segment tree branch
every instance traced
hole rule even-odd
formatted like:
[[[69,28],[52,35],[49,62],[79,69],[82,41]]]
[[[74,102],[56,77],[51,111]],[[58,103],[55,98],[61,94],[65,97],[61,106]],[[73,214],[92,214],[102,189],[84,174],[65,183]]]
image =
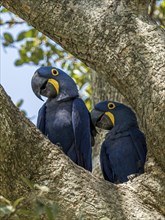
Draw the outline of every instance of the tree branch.
[[[139,118],[148,140],[149,154],[156,158],[162,168],[165,167],[164,160],[165,151],[163,145],[165,143],[164,128],[165,123],[164,110],[165,105],[164,86],[164,77],[165,67],[164,63],[165,51],[165,40],[164,31],[160,29],[157,25],[150,20],[146,13],[148,1],[135,1],[119,0],[105,1],[93,0],[85,1],[50,0],[46,1],[42,0],[37,1],[31,0],[3,0],[2,2],[5,7],[15,13],[54,40],[98,72],[98,79],[107,81],[121,92],[137,112]],[[130,182],[116,186],[96,178],[86,171],[74,164],[57,148],[44,138],[28,120],[25,120],[15,108],[1,87],[0,92],[0,118],[1,134],[0,161],[2,166],[0,166],[0,189],[4,196],[13,198],[28,192],[26,187],[20,179],[21,175],[39,184],[48,186],[51,190],[47,195],[47,199],[51,199],[58,203],[59,207],[65,207],[60,214],[62,219],[71,219],[78,218],[80,210],[90,219],[98,219],[105,216],[111,219],[163,219],[163,215],[159,214],[164,212],[164,172],[152,162],[148,162],[146,173]]]
[[[107,217],[111,219],[128,219],[132,220],[137,219],[146,219],[148,220],[163,219],[162,212],[163,203],[157,204],[154,200],[154,196],[151,191],[151,186],[155,187],[159,187],[157,193],[161,196],[162,190],[160,182],[155,181],[155,177],[148,180],[149,174],[142,175],[134,181],[126,184],[114,185],[103,180],[100,180],[96,178],[90,173],[75,164],[67,157],[55,146],[48,141],[34,126],[28,119],[26,119],[12,103],[5,93],[2,87],[0,87],[0,112],[1,143],[0,150],[0,192],[2,192],[4,197],[15,199],[28,193],[27,187],[21,180],[21,176],[23,176],[38,184],[47,186],[50,190],[44,197],[45,200],[53,200],[60,208],[60,212],[59,214],[61,219],[78,219],[81,213],[85,219],[99,219],[103,217]],[[141,199],[142,196],[147,197],[146,201]],[[148,197],[151,200],[149,205]],[[145,189],[145,193],[140,191]]]
[[[149,19],[146,13],[148,5],[148,1],[135,1],[117,0],[107,1],[91,0],[87,2],[85,1],[73,1],[59,0],[55,1],[49,0],[50,1],[41,0],[37,1],[31,0],[20,0],[19,2],[15,0],[3,0],[3,5],[8,9],[17,14],[36,28],[60,44],[78,58],[97,71],[98,77],[103,78],[117,89],[126,98],[137,113],[147,137],[149,151],[157,160],[161,166],[165,168],[164,158],[165,151],[162,143],[165,143],[165,136],[161,134],[165,124],[164,118],[165,98],[163,91],[165,66],[164,64],[165,50],[165,40],[164,31]]]
[[[6,21],[2,23],[0,23],[0,26],[5,25],[10,25],[8,26],[13,25],[20,25],[26,22],[23,21]]]

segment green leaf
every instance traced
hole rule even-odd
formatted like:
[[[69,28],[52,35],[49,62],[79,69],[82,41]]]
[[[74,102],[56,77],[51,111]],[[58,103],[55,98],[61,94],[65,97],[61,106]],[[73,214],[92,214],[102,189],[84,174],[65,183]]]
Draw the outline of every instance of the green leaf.
[[[33,56],[39,60],[42,60],[44,56],[44,53],[42,49],[40,48],[34,48],[36,49],[32,52],[32,56]]]
[[[23,60],[26,59],[27,55],[26,54],[26,50],[23,46],[20,51],[19,49],[19,52],[20,56]]]
[[[38,35],[38,31],[37,30],[33,28],[33,29],[30,30],[26,32],[25,36],[27,37],[25,38],[33,38],[37,36]]]
[[[165,0],[163,1],[162,1],[161,5],[164,9],[165,7]]]
[[[85,101],[86,106],[89,111],[93,110],[92,109],[92,103],[91,99],[87,98]]]
[[[39,62],[43,60],[44,56],[44,51],[40,48],[36,48],[34,49],[36,50],[32,51],[31,56],[32,57],[30,57],[32,62],[37,65],[38,63],[39,65]]]
[[[24,39],[25,37],[25,33],[27,32],[24,31],[20,33],[17,38],[16,41],[20,41]]]
[[[14,201],[13,206],[15,208],[26,198],[22,197]]]
[[[20,41],[26,38],[33,38],[37,36],[38,35],[38,31],[33,28],[34,29],[27,30],[29,31],[24,31],[19,34],[16,41]]]
[[[3,46],[6,47],[11,43],[4,42],[6,43],[3,43]]]
[[[13,43],[14,41],[13,37],[10,33],[6,32],[3,34],[5,40],[6,40],[7,43]]]
[[[24,62],[22,59],[17,59],[19,60],[16,60],[14,64],[17,66],[19,66],[25,63]]]
[[[62,68],[65,68],[66,62],[67,61],[63,61],[61,65]]]
[[[1,11],[1,13],[8,13],[10,11],[8,10],[5,8],[4,7]]]
[[[30,189],[34,189],[34,184],[28,179],[22,176],[20,177],[24,183],[28,186],[29,186]]]
[[[27,51],[31,51],[32,48],[35,47],[35,43],[33,39],[33,41],[30,41],[28,40],[25,45],[25,47]]]
[[[24,100],[22,99],[20,99],[16,104],[16,105],[19,109],[23,104]]]

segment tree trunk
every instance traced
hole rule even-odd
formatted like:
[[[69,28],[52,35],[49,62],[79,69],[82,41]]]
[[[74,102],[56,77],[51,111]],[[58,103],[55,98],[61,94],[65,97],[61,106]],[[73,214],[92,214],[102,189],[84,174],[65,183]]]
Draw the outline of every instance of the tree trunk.
[[[83,0],[82,1],[74,0],[69,1],[65,0],[49,1],[40,0],[36,1],[32,0],[2,0],[2,4],[7,8],[24,19],[37,29],[45,34],[58,43],[97,72],[99,78],[103,78],[112,85],[125,97],[136,112],[141,122],[148,141],[148,148],[157,160],[160,165],[165,168],[164,158],[165,154],[163,143],[165,143],[165,137],[162,133],[165,127],[164,109],[165,109],[164,80],[165,65],[164,61],[165,53],[165,33],[163,29],[159,28],[147,15],[149,0],[122,0],[118,1],[114,0],[110,1],[91,0],[87,1]]]
[[[0,108],[1,112],[0,117],[1,137],[0,156],[0,191],[5,198],[15,199],[23,196],[30,197],[30,193],[26,185],[21,180],[21,176],[25,177],[34,182],[41,185],[47,186],[50,190],[43,198],[45,202],[51,200],[55,202],[60,208],[59,215],[61,219],[80,219],[80,215],[86,219],[99,219],[103,217],[120,220],[121,219],[148,219],[163,219],[163,205],[164,201],[162,197],[163,193],[163,177],[161,173],[157,168],[152,175],[147,173],[126,184],[115,185],[103,180],[99,180],[90,173],[75,164],[67,157],[54,145],[49,142],[34,126],[29,120],[24,117],[12,103],[5,93],[2,87],[0,87],[0,99],[1,103]]]
[[[146,173],[126,184],[114,185],[98,179],[69,160],[62,152],[42,136],[32,124],[19,113],[1,88],[0,92],[1,112],[0,116],[1,134],[1,152],[0,156],[1,166],[0,190],[5,197],[16,198],[27,193],[28,189],[20,180],[21,175],[39,184],[48,186],[50,189],[45,198],[56,201],[60,207],[64,207],[60,213],[61,219],[78,219],[81,210],[86,219],[98,219],[105,217],[112,219],[163,219],[165,195],[163,169],[165,168],[164,157],[165,152],[164,148],[165,138],[164,134],[165,126],[165,118],[164,114],[165,104],[164,81],[165,65],[164,61],[165,53],[165,32],[147,17],[148,1],[140,0],[116,0],[108,1],[92,0],[86,1],[68,0],[41,0],[37,1],[31,0],[2,0],[3,5],[58,43],[97,72],[97,82],[108,83],[117,89],[136,112],[147,139],[150,158],[146,168]],[[109,97],[104,93],[97,93],[96,100]]]

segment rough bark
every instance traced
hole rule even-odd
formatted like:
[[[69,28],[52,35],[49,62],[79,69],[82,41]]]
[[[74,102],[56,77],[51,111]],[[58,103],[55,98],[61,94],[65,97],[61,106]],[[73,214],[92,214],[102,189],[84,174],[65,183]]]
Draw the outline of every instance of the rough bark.
[[[1,164],[0,171],[0,191],[7,197],[14,198],[27,193],[27,189],[20,179],[20,174],[42,185],[47,185],[51,191],[46,195],[47,199],[51,199],[57,202],[62,209],[61,213],[61,219],[79,219],[79,210],[83,210],[83,215],[88,219],[98,219],[106,216],[111,219],[163,219],[164,207],[164,174],[161,169],[165,168],[164,157],[165,152],[164,148],[165,138],[164,134],[165,124],[164,111],[165,107],[164,82],[165,65],[164,61],[165,53],[165,32],[147,17],[148,1],[136,0],[131,1],[125,0],[106,0],[102,1],[98,0],[81,1],[75,0],[38,0],[2,0],[2,4],[7,8],[18,15],[61,45],[74,55],[96,71],[99,82],[108,82],[116,88],[136,111],[142,127],[147,137],[149,154],[157,160],[161,168],[156,165],[154,161],[150,160],[147,165],[145,174],[127,183],[116,186],[96,178],[89,173],[73,164],[63,153],[44,138],[29,121],[23,118],[6,96],[2,88],[0,92],[1,111],[0,118],[1,133],[0,160]],[[104,95],[97,93],[101,99]]]
[[[6,197],[12,199],[27,195],[28,191],[27,187],[21,180],[21,175],[36,183],[49,187],[50,191],[44,196],[44,200],[52,200],[56,202],[60,208],[59,219],[80,219],[80,214],[86,219],[98,219],[105,217],[112,219],[143,219],[148,220],[163,219],[163,197],[162,199],[163,189],[162,184],[163,178],[162,174],[157,178],[158,173],[151,175],[146,173],[135,180],[126,184],[114,185],[103,180],[99,180],[90,173],[81,168],[76,165],[65,156],[58,147],[50,143],[34,126],[28,119],[26,119],[12,103],[5,93],[2,87],[0,87],[0,123],[1,131],[0,136],[1,140],[0,153],[0,192]],[[161,198],[157,203],[157,197]]]
[[[121,93],[129,102],[136,112],[140,119],[148,141],[148,147],[161,166],[165,168],[164,158],[165,152],[163,144],[165,141],[165,136],[161,134],[165,127],[165,122],[164,111],[165,107],[164,80],[165,65],[164,61],[165,53],[165,34],[164,30],[158,27],[147,15],[148,5],[149,1],[135,0],[131,1],[123,0],[118,1],[114,0],[111,1],[107,0],[102,1],[98,0],[80,1],[54,0],[22,0],[18,1],[14,0],[3,0],[2,3],[4,6],[24,19],[36,28],[60,44],[66,49],[93,69],[98,73],[98,77],[103,77]]]

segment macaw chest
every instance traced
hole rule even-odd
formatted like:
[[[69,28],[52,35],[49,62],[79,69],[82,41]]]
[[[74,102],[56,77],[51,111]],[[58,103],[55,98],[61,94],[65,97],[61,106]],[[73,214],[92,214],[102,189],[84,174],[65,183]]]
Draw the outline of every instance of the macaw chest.
[[[72,102],[70,101],[71,102],[57,103],[48,103],[46,109],[46,116],[45,133],[50,140],[55,144],[58,144],[62,146],[63,150],[65,153],[69,150],[72,145],[74,141],[74,136],[72,122]]]
[[[129,134],[127,133],[125,134],[124,134],[116,136],[116,138],[107,138],[104,143],[104,144],[106,147],[106,153],[112,156],[112,157],[115,156],[117,158],[122,158],[122,157],[126,158],[135,154],[135,151],[133,143],[131,138]]]
[[[72,126],[72,103],[70,102],[66,102],[64,103],[54,103],[54,105],[50,103],[51,104],[47,105],[46,114],[46,128],[52,130],[52,129],[57,132],[59,132],[61,130],[70,129]]]

